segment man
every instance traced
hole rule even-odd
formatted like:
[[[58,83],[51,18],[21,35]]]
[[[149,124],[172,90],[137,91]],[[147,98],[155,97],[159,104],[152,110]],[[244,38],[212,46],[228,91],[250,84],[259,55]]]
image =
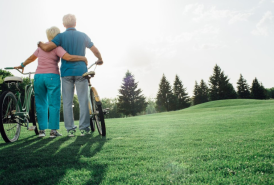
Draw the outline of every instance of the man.
[[[65,126],[68,132],[68,136],[74,136],[77,127],[74,124],[72,104],[73,104],[74,88],[75,85],[79,102],[80,109],[80,113],[79,128],[82,135],[88,134],[90,131],[90,120],[88,104],[88,80],[81,76],[87,71],[87,67],[84,61],[74,62],[70,62],[63,59],[62,60],[60,71],[61,71],[62,86],[63,106],[63,110]],[[76,24],[76,20],[75,16],[71,14],[68,14],[63,17],[63,24],[65,28],[66,26],[66,31],[57,35],[51,42],[45,44],[38,41],[38,46],[45,51],[50,51],[59,46],[62,46],[68,53],[72,55],[76,55],[85,56],[85,49],[89,48],[98,59],[97,63],[98,62],[102,64],[102,59],[101,55],[99,51],[94,45],[86,34],[75,29]]]

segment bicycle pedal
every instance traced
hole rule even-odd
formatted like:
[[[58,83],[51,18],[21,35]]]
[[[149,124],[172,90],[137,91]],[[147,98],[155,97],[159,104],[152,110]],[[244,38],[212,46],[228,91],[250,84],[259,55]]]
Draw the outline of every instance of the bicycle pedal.
[[[30,131],[31,131],[35,130],[36,126],[31,126],[27,129]]]

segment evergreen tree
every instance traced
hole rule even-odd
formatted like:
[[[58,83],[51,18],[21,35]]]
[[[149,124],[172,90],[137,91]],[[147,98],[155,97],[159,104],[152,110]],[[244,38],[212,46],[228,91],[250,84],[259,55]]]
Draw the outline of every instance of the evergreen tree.
[[[118,105],[117,103],[118,111],[121,113],[127,116],[130,115],[134,116],[138,113],[145,110],[147,105],[147,103],[144,96],[140,93],[142,93],[142,90],[141,89],[137,89],[138,83],[139,82],[135,82],[134,76],[128,71],[127,71],[122,84],[121,89],[119,89],[119,92],[120,94],[118,98]]]
[[[193,98],[193,105],[196,105],[200,103],[199,88],[200,88],[196,80],[195,83],[193,94],[194,95]]]
[[[274,97],[274,87],[270,88],[266,88],[267,94],[267,98],[269,98],[273,99]]]
[[[208,102],[208,87],[206,83],[205,84],[204,80],[201,80],[199,88],[200,99],[200,103]]]
[[[213,74],[209,79],[209,87],[210,85],[209,92],[210,100],[215,100],[228,99],[232,99],[237,98],[237,94],[233,86],[229,82],[228,76],[224,75],[224,72],[222,72],[220,67],[217,65],[216,64],[213,70]]]
[[[238,98],[245,99],[250,98],[250,93],[249,86],[246,81],[243,77],[241,73],[240,76],[240,77],[237,83],[238,84],[237,86],[237,90]]]
[[[258,82],[257,78],[255,78],[252,83],[251,92],[251,97],[254,99],[266,99],[267,93],[263,85]]]
[[[146,114],[151,114],[156,113],[156,102],[151,98],[148,99],[148,104],[146,108]]]
[[[193,101],[193,105],[196,105],[201,103],[208,102],[208,88],[206,84],[202,79],[199,86],[196,80],[195,82],[194,93]]]
[[[158,112],[169,111],[170,109],[170,100],[173,100],[174,96],[173,96],[170,84],[167,80],[164,74],[159,85],[159,89],[157,94],[156,103],[156,109]]]
[[[175,80],[173,86],[173,93],[175,101],[175,110],[178,110],[189,107],[190,105],[190,99],[187,92],[186,93],[186,88],[184,88],[182,82],[179,78],[177,74],[175,77]]]

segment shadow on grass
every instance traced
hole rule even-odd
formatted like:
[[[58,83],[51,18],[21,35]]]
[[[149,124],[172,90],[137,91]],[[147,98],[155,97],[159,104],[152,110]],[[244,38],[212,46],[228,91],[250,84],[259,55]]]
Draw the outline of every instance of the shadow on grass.
[[[100,151],[107,140],[106,138],[99,136],[94,137],[90,136],[78,137],[72,138],[64,136],[59,138],[42,138],[32,137],[24,142],[12,143],[0,150],[0,184],[58,184],[100,184],[104,177],[108,165],[100,162],[100,156],[95,156]],[[0,147],[4,145],[1,143]]]

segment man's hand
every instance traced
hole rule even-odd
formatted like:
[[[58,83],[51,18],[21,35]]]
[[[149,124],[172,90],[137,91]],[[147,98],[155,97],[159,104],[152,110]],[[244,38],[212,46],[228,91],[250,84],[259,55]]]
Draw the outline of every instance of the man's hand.
[[[56,48],[57,46],[56,47],[55,43],[51,42],[45,43],[39,42],[38,44],[38,48],[39,47],[44,51],[48,52]]]
[[[22,69],[22,74],[24,71],[24,66],[23,68],[20,64],[20,66],[14,67],[14,69]]]
[[[97,60],[96,63],[98,65],[102,65],[103,63],[103,61],[101,60]]]

